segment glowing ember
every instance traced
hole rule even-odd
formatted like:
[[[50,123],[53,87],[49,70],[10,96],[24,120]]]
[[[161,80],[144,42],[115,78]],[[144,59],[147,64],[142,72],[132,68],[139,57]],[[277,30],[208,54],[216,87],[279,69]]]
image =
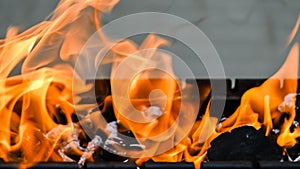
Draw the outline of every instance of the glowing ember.
[[[210,103],[206,108],[205,112],[201,119],[196,121],[199,106],[207,106],[201,103],[209,94],[211,88],[196,89],[196,93],[201,92],[201,102],[194,98],[195,86],[177,78],[173,70],[171,56],[158,50],[160,46],[169,45],[166,40],[151,33],[140,46],[129,40],[121,41],[110,50],[108,56],[99,64],[111,66],[110,75],[111,96],[107,85],[104,81],[97,85],[87,83],[83,78],[81,72],[87,72],[96,66],[87,64],[75,70],[76,62],[83,47],[90,37],[101,28],[100,19],[102,13],[110,11],[118,1],[114,0],[91,1],[62,0],[49,20],[43,22],[18,35],[16,28],[9,28],[6,39],[0,41],[0,124],[0,158],[7,162],[18,162],[27,167],[39,162],[56,161],[77,162],[82,167],[86,161],[93,161],[93,153],[102,148],[117,155],[127,157],[134,155],[141,158],[133,158],[138,165],[151,159],[156,162],[194,162],[196,168],[200,168],[200,163],[206,159],[207,150],[210,146],[210,142],[223,133],[242,126],[251,125],[258,129],[265,125],[268,136],[273,128],[280,129],[277,141],[278,145],[285,148],[292,147],[296,144],[296,140],[300,135],[300,126],[296,126],[292,132],[290,129],[296,117],[296,101],[298,81],[299,49],[298,43],[290,44],[291,48],[286,60],[277,73],[267,80],[260,86],[248,90],[243,96],[239,107],[230,117],[216,127],[218,119],[210,116]],[[113,42],[102,32],[98,32],[98,36],[101,41],[98,45],[105,49]],[[97,104],[88,103],[87,93],[91,93],[96,91],[101,97]],[[10,75],[13,69],[23,61],[21,75]],[[120,135],[120,132],[132,134],[136,143],[128,143],[125,137]],[[97,118],[102,115],[114,117],[107,125]],[[292,43],[299,28],[299,19],[288,42]],[[86,126],[95,133],[91,138],[81,126]],[[91,60],[96,63],[96,56],[87,55],[83,57],[87,62]],[[288,115],[281,123],[282,114]],[[79,120],[74,118],[76,109]],[[145,151],[150,146],[151,150]],[[95,108],[100,107],[101,111]]]

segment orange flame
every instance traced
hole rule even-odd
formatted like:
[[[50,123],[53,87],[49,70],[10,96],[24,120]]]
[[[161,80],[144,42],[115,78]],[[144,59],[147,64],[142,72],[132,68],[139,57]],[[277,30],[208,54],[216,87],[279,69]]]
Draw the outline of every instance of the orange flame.
[[[228,119],[219,125],[218,130],[221,132],[227,131],[245,125],[253,125],[257,129],[264,125],[266,128],[266,135],[268,135],[273,127],[274,126],[280,127],[281,131],[277,140],[278,145],[285,147],[293,147],[296,143],[296,138],[299,137],[299,126],[292,132],[289,131],[296,116],[295,105],[298,81],[299,59],[299,45],[297,41],[295,44],[291,44],[291,48],[285,62],[279,70],[274,75],[264,82],[261,86],[253,88],[245,92],[245,93],[242,97],[240,106]],[[291,34],[290,41],[291,42],[299,28],[299,19],[294,29]],[[287,113],[289,117],[285,119],[283,124],[280,124],[280,119],[284,113]]]
[[[200,162],[204,161],[211,141],[222,133],[244,125],[252,125],[258,130],[262,125],[267,127],[266,134],[267,136],[275,125],[281,129],[277,142],[281,147],[291,147],[295,145],[296,138],[300,136],[300,126],[292,132],[289,130],[296,115],[295,108],[295,99],[297,90],[299,58],[299,43],[293,44],[286,60],[278,72],[260,86],[250,89],[243,95],[239,108],[225,121],[220,124],[216,131],[215,126],[217,119],[209,115],[210,107],[208,106],[201,120],[197,120],[189,132],[184,129],[174,125],[177,118],[185,119],[189,123],[194,123],[195,115],[191,113],[195,111],[195,101],[184,102],[185,95],[179,90],[185,84],[184,90],[188,91],[193,87],[177,79],[173,71],[171,57],[165,53],[159,52],[157,48],[169,42],[155,35],[150,35],[140,47],[129,40],[121,41],[111,49],[112,57],[106,60],[104,64],[112,63],[111,78],[112,95],[105,98],[103,111],[93,114],[89,114],[89,110],[96,105],[85,104],[80,107],[89,118],[81,120],[84,124],[93,121],[98,129],[105,130],[103,125],[96,120],[97,116],[106,110],[108,104],[113,104],[115,117],[126,130],[131,130],[139,143],[155,145],[148,155],[135,161],[139,165],[150,159],[159,162],[180,162],[184,160],[188,162],[194,162],[196,168],[200,168]],[[78,135],[84,135],[84,131],[72,119],[75,109],[75,104],[82,100],[81,94],[91,92],[93,85],[86,85],[79,71],[74,69],[79,53],[90,36],[96,32],[101,26],[99,19],[102,13],[110,11],[119,0],[87,0],[83,1],[71,0],[62,0],[49,19],[18,35],[18,29],[13,27],[8,30],[6,39],[0,41],[0,113],[0,157],[6,161],[19,162],[29,166],[34,163],[44,161],[73,161],[63,154],[70,150],[76,155],[83,156],[86,150],[79,145]],[[131,80],[115,78],[120,71],[126,74],[137,72]],[[98,31],[98,35],[105,47],[111,42],[103,33]],[[138,67],[146,65],[151,61],[153,68],[143,71],[139,71]],[[22,62],[21,74],[17,75],[12,74],[13,70]],[[299,27],[299,19],[289,39],[290,44]],[[280,119],[283,113],[288,113],[289,117],[280,125]],[[123,70],[121,65],[126,58],[130,65]],[[83,69],[92,69],[95,65],[86,65]],[[86,56],[85,60],[96,60],[97,58]],[[83,88],[76,88],[72,84],[82,84]],[[163,67],[168,73],[155,68],[157,66]],[[128,94],[128,98],[121,97],[123,93]],[[167,144],[171,149],[163,151]],[[205,89],[204,93],[208,96],[209,90]],[[62,142],[68,142],[67,146],[64,147]],[[143,142],[144,138],[149,138],[147,142]],[[139,109],[139,114],[133,111]],[[142,121],[136,121],[131,119],[138,119]],[[133,105],[133,109],[127,105]]]
[[[73,77],[77,77],[76,83],[84,83],[74,71],[73,67],[80,50],[89,37],[99,28],[99,23],[94,21],[100,17],[99,12],[109,12],[118,1],[117,0],[99,1],[90,1],[62,0],[49,19],[18,35],[15,27],[10,28],[5,39],[0,41],[0,86],[1,90],[0,109],[1,124],[0,133],[0,157],[6,161],[10,161],[21,162],[29,165],[34,162],[47,161],[51,159],[55,161],[62,161],[62,158],[57,158],[57,152],[53,151],[57,145],[59,140],[63,137],[67,137],[72,140],[71,136],[60,134],[70,130],[76,130],[72,127],[66,127],[66,129],[58,130],[59,123],[64,123],[59,119],[62,115],[56,110],[59,107],[64,114],[67,124],[71,124],[74,111],[74,102],[80,101],[80,98],[76,96],[72,97],[72,93],[82,93],[90,90],[91,86],[74,90],[72,85]],[[18,63],[22,63],[22,70],[20,75],[11,75]],[[48,133],[54,129],[57,133],[54,132]],[[73,100],[74,97],[78,99]]]
[[[275,74],[269,79],[260,86],[249,90],[242,96],[241,103],[240,107],[237,110],[229,119],[222,123],[222,130],[228,127],[234,128],[242,125],[251,124],[255,126],[255,122],[259,122],[267,127],[267,133],[269,133],[272,128],[272,119],[275,121],[276,126],[282,113],[278,110],[278,106],[284,101],[284,97],[289,94],[298,92],[297,91],[298,63],[299,51],[299,47],[297,42],[292,48],[286,61],[279,71]],[[249,116],[256,116],[258,117],[249,118]]]

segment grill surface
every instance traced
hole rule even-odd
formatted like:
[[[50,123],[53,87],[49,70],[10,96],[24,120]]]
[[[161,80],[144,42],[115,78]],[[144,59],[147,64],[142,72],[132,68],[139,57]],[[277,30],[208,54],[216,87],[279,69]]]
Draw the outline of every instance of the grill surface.
[[[261,161],[257,162],[243,161],[225,161],[227,162],[220,161],[215,162],[206,162],[201,164],[201,169],[288,169],[286,168],[293,169],[300,169],[300,163],[283,162],[273,161]],[[111,162],[105,162],[101,163],[89,163],[84,166],[83,169],[137,169],[137,166],[133,163]],[[149,162],[138,168],[142,169],[194,169],[193,163],[157,163]],[[30,169],[61,169],[61,168],[68,169],[80,169],[76,163],[39,163],[34,166]],[[16,169],[19,167],[18,164],[12,163],[0,163],[0,169]]]

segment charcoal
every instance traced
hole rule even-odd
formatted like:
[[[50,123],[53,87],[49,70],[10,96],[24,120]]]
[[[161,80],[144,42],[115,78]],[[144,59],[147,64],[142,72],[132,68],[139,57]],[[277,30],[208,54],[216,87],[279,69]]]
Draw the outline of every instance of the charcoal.
[[[128,159],[125,157],[120,156],[116,154],[109,152],[106,150],[102,148],[98,149],[93,155],[93,159],[97,162],[108,161],[124,161]]]
[[[259,161],[263,160],[268,161],[278,161],[282,158],[281,154],[282,154],[280,149],[272,138],[265,136],[265,130],[263,129],[257,130],[251,126],[245,126],[234,129],[230,132],[223,133],[211,142],[211,147],[208,151],[207,156],[210,161],[237,161],[241,160],[246,161]]]
[[[127,151],[131,150],[142,151],[142,150],[144,146],[139,144],[134,138],[133,134],[131,131],[127,131],[121,132],[117,130],[120,126],[117,121],[114,121],[107,124],[106,130],[110,131],[110,134],[107,136],[100,130],[97,131],[97,135],[101,137],[104,141],[104,142],[101,148],[97,150],[93,156],[96,162],[97,161],[101,160],[108,161],[122,161],[127,160],[127,158],[122,156],[126,156]],[[128,142],[128,137],[132,138],[130,142]]]
[[[294,147],[287,149],[287,154],[290,158],[290,160],[295,161],[295,160],[297,161],[299,159],[300,155],[300,146],[299,142],[300,140],[298,137],[297,142],[297,143]]]

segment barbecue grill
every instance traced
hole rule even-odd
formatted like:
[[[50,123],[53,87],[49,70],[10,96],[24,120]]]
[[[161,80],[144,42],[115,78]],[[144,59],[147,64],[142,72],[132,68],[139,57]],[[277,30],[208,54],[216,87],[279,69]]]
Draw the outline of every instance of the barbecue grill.
[[[248,71],[249,65],[245,64],[245,70],[234,72],[225,65],[225,69],[221,67],[223,57],[219,57],[208,38],[200,31],[187,39],[182,35],[199,29],[191,25],[205,28],[206,17],[195,20],[191,23],[172,15],[150,12],[136,15],[150,18],[156,16],[173,18],[167,26],[175,22],[183,23],[183,32],[171,29],[171,35],[149,31],[143,35],[137,34],[123,38],[120,28],[130,34],[129,28],[119,26],[116,30],[103,26],[106,23],[116,24],[123,19],[109,22],[120,14],[116,10],[122,11],[123,0],[110,15],[104,13],[110,11],[117,4],[117,0],[99,1],[66,1],[62,0],[53,14],[45,21],[19,35],[15,26],[9,29],[5,40],[0,41],[0,90],[0,121],[3,125],[0,129],[0,168],[82,168],[87,169],[96,168],[111,169],[116,168],[131,169],[186,169],[190,168],[203,169],[263,169],[300,168],[300,142],[299,107],[300,103],[299,70],[300,16],[286,43],[272,42],[267,51],[283,45],[286,51],[280,54],[285,60],[276,73],[273,69],[280,60],[276,55],[274,65],[268,63],[265,67],[260,64],[269,60],[270,51],[258,65],[258,72],[268,68],[263,74],[255,73],[255,67]],[[172,13],[173,7],[182,3],[175,0],[162,11]],[[151,27],[150,21],[140,20],[137,29]],[[133,26],[128,23],[140,19],[134,15],[127,15],[127,26]],[[250,10],[243,20],[251,20],[253,14]],[[197,44],[203,48],[195,51],[191,46]],[[231,23],[240,23],[240,19],[233,17]],[[197,61],[193,59],[198,53],[207,57],[199,56]],[[219,46],[222,40],[212,39]],[[159,25],[164,28],[163,22],[152,22]],[[194,37],[204,37],[201,43]],[[212,70],[212,59],[217,64]],[[181,54],[188,54],[192,51],[191,58]],[[229,76],[225,77],[225,70],[229,71]],[[168,54],[167,49],[175,50]],[[203,0],[200,5],[207,5]],[[189,69],[183,70],[186,64]]]

